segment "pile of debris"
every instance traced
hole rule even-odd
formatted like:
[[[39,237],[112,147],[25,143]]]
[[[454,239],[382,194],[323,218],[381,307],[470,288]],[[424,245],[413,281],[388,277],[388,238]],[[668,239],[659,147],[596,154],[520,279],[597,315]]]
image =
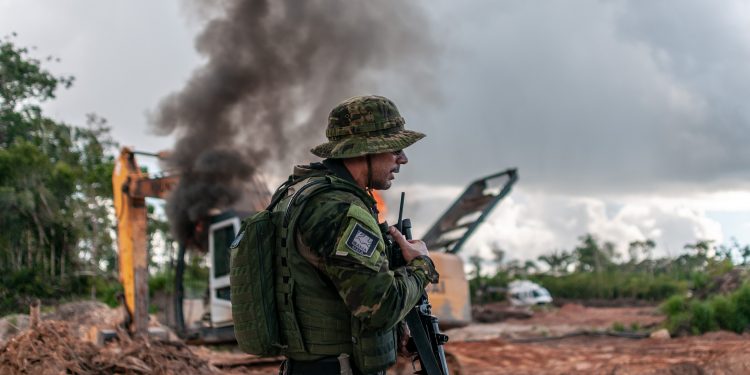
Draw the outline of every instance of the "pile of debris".
[[[123,319],[123,311],[119,308],[111,308],[105,304],[97,301],[75,301],[57,306],[53,312],[42,314],[41,320],[51,320],[64,321],[69,323],[73,329],[78,331],[79,336],[83,337],[93,327],[100,329],[111,329],[117,326]],[[29,327],[30,323],[29,315],[25,314],[13,314],[0,319],[0,345],[4,344],[12,337]],[[158,322],[149,322],[153,324],[158,324]]]
[[[747,279],[750,273],[747,268],[741,267],[736,267],[726,273],[715,277],[703,288],[697,289],[693,291],[693,296],[698,299],[705,299],[718,294],[728,294],[740,288]]]
[[[42,321],[9,340],[0,350],[0,375],[13,374],[55,374],[64,373],[87,374],[107,374],[118,373],[141,374],[204,374],[218,372],[208,362],[199,358],[182,343],[141,338],[131,339],[125,334],[120,334],[118,339],[100,348],[92,343],[81,339],[68,322],[50,320]]]
[[[13,338],[0,349],[0,375],[11,374],[78,373],[83,374],[94,373],[91,361],[98,351],[93,344],[80,341],[70,336],[70,328],[66,323],[54,321],[44,321],[32,329],[28,329]]]
[[[124,331],[118,332],[117,339],[101,346],[95,345],[89,333],[97,328],[113,328],[118,320],[118,311],[96,302],[77,302],[71,304],[60,306],[55,313],[45,315],[42,321],[39,317],[38,308],[35,316],[33,307],[30,319],[13,319],[25,323],[23,327],[16,327],[17,333],[0,346],[0,375],[21,374],[58,374],[63,373],[86,374],[109,374],[116,373],[139,374],[204,374],[219,373],[218,369],[192,351],[180,340],[167,340],[143,337],[131,338]]]
[[[534,312],[528,307],[520,307],[512,306],[507,303],[499,302],[480,305],[472,305],[472,318],[474,322],[487,323],[500,322],[509,319],[528,319],[534,316]]]

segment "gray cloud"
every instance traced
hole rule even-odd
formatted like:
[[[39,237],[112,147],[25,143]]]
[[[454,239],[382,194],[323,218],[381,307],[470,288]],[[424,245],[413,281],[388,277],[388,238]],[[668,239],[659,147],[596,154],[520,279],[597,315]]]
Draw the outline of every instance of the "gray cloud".
[[[747,105],[747,98],[750,93],[750,68],[747,63],[750,58],[750,10],[744,2],[728,1],[718,4],[692,0],[687,1],[653,2],[626,2],[617,18],[618,32],[626,39],[645,46],[662,72],[680,83],[700,99],[704,113],[700,121],[690,122],[681,125],[676,135],[685,147],[670,149],[674,167],[679,171],[700,181],[721,179],[736,183],[747,179],[750,173],[750,109]]]
[[[745,145],[750,144],[750,108],[743,103],[750,93],[750,65],[745,64],[750,47],[747,31],[748,12],[736,16],[733,7],[697,2],[656,2],[591,1],[575,3],[513,1],[500,3],[488,1],[467,4],[441,3],[445,10],[434,17],[455,19],[441,30],[446,40],[446,66],[441,83],[447,103],[439,109],[418,109],[406,119],[430,136],[413,150],[420,157],[412,157],[413,180],[465,180],[509,166],[519,166],[522,184],[532,190],[573,194],[665,193],[750,187],[750,153]]]

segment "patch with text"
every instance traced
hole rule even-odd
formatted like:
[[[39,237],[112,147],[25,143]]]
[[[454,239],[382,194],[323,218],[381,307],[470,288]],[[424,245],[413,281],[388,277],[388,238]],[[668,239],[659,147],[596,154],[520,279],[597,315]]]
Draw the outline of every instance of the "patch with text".
[[[346,246],[356,253],[368,257],[372,256],[377,246],[379,238],[371,232],[365,229],[357,223],[346,241]]]

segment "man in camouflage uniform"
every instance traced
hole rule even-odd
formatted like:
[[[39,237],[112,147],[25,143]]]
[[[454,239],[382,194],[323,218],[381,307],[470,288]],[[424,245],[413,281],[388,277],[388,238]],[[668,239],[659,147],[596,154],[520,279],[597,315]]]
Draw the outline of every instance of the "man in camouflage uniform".
[[[280,263],[291,263],[291,277],[295,284],[290,307],[279,301],[282,336],[288,346],[282,371],[288,374],[344,374],[350,365],[354,374],[367,373],[381,374],[396,361],[397,327],[431,281],[436,283],[438,277],[424,242],[417,240],[408,240],[394,227],[377,223],[377,210],[371,191],[388,189],[401,165],[409,162],[404,149],[422,138],[424,134],[404,129],[404,121],[393,102],[381,96],[362,96],[348,99],[334,108],[329,116],[326,134],[329,141],[312,149],[312,153],[324,159],[321,163],[295,167],[287,194],[291,196],[315,179],[328,181],[333,187],[313,196],[303,205],[297,206],[301,211],[296,221],[295,244],[296,250]],[[395,250],[401,252],[406,266],[396,268],[389,264]],[[296,210],[293,203],[289,210]]]

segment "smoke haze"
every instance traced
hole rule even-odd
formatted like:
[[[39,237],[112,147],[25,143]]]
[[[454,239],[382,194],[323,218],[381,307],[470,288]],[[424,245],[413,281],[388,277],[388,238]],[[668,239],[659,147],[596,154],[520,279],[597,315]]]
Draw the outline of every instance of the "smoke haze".
[[[307,156],[311,147],[322,141],[328,112],[337,103],[350,96],[374,92],[377,73],[388,70],[390,75],[420,78],[430,74],[424,59],[433,53],[432,43],[427,37],[427,22],[413,3],[392,1],[269,1],[225,1],[213,6],[188,3],[202,15],[213,15],[195,41],[197,51],[206,58],[206,64],[196,70],[183,89],[164,98],[151,118],[152,125],[162,134],[176,134],[178,139],[169,164],[181,174],[180,183],[168,202],[167,211],[179,239],[183,240],[190,234],[195,221],[206,215],[209,209],[226,207],[240,198],[242,181],[247,181],[260,168],[279,168]]]

